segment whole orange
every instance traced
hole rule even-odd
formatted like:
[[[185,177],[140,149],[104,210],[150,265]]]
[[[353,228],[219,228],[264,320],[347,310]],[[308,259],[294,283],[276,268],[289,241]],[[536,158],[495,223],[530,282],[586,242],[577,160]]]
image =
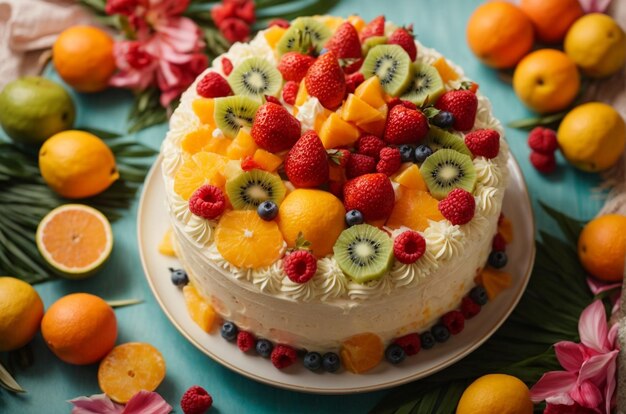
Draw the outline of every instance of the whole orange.
[[[578,244],[578,256],[584,268],[595,277],[601,280],[611,282],[620,282],[624,276],[625,261],[626,255],[626,216],[615,214],[609,214],[591,220],[584,228],[579,237]]]
[[[102,299],[94,295],[83,293],[76,293],[62,297],[53,304],[44,315],[41,326],[43,338],[53,353],[63,361],[71,364],[80,365],[92,364],[99,361],[107,355],[114,346],[117,336],[117,320],[112,308]]]
[[[531,50],[534,39],[533,27],[530,20],[516,5],[503,1],[494,1],[485,3],[476,9],[469,19],[466,33],[468,44],[473,53],[485,64],[494,68],[512,68]]]
[[[571,25],[584,14],[581,6],[578,0],[521,0],[520,7],[528,16],[532,22],[539,40],[548,43],[557,43],[562,41]]]
[[[56,69],[63,80],[79,92],[97,92],[103,90],[107,87],[109,80],[116,70],[116,65],[113,50],[113,39],[104,31],[95,27],[87,26],[73,26],[63,31],[58,37],[53,46],[53,62]]]

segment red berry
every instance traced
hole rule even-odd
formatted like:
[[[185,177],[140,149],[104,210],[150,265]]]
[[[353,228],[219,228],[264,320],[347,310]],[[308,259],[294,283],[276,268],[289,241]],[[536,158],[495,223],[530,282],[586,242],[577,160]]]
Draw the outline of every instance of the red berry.
[[[420,351],[421,347],[421,340],[419,334],[415,333],[412,333],[396,339],[395,338],[394,343],[400,346],[405,352],[406,356],[411,356],[416,354]]]
[[[329,51],[318,58],[310,67],[304,79],[307,91],[310,96],[317,97],[320,102],[325,108],[333,110],[340,106],[343,101],[345,95],[346,85],[345,75],[339,63],[335,54]]]
[[[388,118],[387,118],[383,137],[386,142],[393,144],[405,144],[416,143],[425,138],[429,130],[429,125],[426,116],[421,112],[417,110],[413,110],[408,108],[403,105],[395,105],[389,112]]]
[[[199,95],[206,98],[214,98],[232,95],[232,90],[226,79],[216,72],[208,72],[197,85],[196,90]]]
[[[545,154],[551,154],[555,152],[558,148],[558,144],[557,137],[555,131],[547,128],[536,127],[529,133],[528,140],[528,144],[531,149],[537,152]]]
[[[470,319],[477,315],[481,311],[481,306],[475,302],[469,297],[463,297],[461,304],[461,312],[466,319]]]
[[[350,151],[346,149],[340,148],[336,149],[327,150],[330,160],[336,165],[342,167],[346,166],[351,156],[352,155]]]
[[[371,21],[362,29],[360,33],[360,37],[361,41],[363,41],[368,38],[374,36],[383,36],[385,28],[385,16],[381,15],[375,18]]]
[[[340,181],[330,181],[329,184],[329,192],[334,195],[339,199],[343,199],[343,194],[344,182]]]
[[[315,131],[309,131],[300,138],[289,151],[285,159],[284,164],[285,173],[293,185],[297,187],[316,187],[329,181],[329,170],[328,155],[319,137]]]
[[[269,102],[277,104],[282,106],[282,104],[279,99],[273,96],[269,95],[265,95],[265,98],[266,102]]]
[[[465,143],[469,150],[476,156],[482,156],[488,158],[494,158],[498,155],[500,147],[500,136],[497,131],[490,129],[481,129],[468,133],[465,137]]]
[[[237,4],[236,12],[236,16],[244,21],[248,24],[251,25],[255,23],[256,19],[255,6],[254,1],[246,0],[243,1],[239,0],[231,1]]]
[[[492,243],[492,250],[497,252],[501,252],[506,250],[506,245],[507,245],[506,241],[503,236],[499,233],[497,233],[494,237]]]
[[[251,29],[249,24],[241,18],[236,17],[232,18],[226,18],[217,26],[223,36],[231,43],[241,41],[245,41],[249,39]]]
[[[402,163],[401,156],[400,152],[398,148],[388,147],[384,147],[380,152],[379,160],[376,166],[376,171],[385,175],[390,176],[394,174],[400,167]]]
[[[180,403],[181,408],[184,414],[203,414],[212,406],[213,400],[206,390],[199,386],[192,386],[182,396]]]
[[[251,155],[248,155],[243,158],[241,162],[241,166],[242,170],[247,171],[249,171],[255,169],[262,169],[262,167],[255,161]]]
[[[387,103],[388,111],[389,111],[394,107],[397,105],[403,104],[401,99],[397,97],[392,97]]]
[[[297,250],[287,255],[283,262],[284,269],[289,279],[296,283],[300,283],[300,284],[308,282],[315,274],[317,270],[317,260],[313,254],[306,250]]]
[[[297,359],[297,354],[295,350],[291,347],[286,345],[278,344],[273,349],[271,355],[271,360],[273,364],[276,368],[281,369],[285,368],[293,364]]]
[[[556,168],[556,158],[554,153],[545,154],[540,152],[532,151],[530,154],[530,161],[533,166],[540,172],[546,174],[552,173]]]
[[[300,82],[305,76],[308,70],[315,61],[316,59],[311,56],[297,52],[286,52],[281,58],[277,67],[286,81]]]
[[[455,188],[442,200],[438,202],[438,207],[443,216],[455,225],[460,225],[465,224],[472,220],[475,212],[475,199],[473,195],[467,191],[459,188]]]
[[[213,219],[222,214],[226,206],[226,202],[224,194],[220,188],[210,185],[203,185],[193,193],[189,200],[189,209],[194,215],[208,219]]]
[[[362,57],[362,51],[361,44],[358,33],[352,24],[348,22],[344,22],[336,29],[332,37],[328,41],[325,46],[326,49],[334,53],[338,59],[343,59],[349,58],[358,59]]]
[[[346,177],[350,179],[367,174],[372,173],[376,171],[376,160],[370,156],[359,154],[351,154],[351,155],[346,164]]]
[[[366,221],[386,219],[391,214],[395,201],[395,195],[392,184],[386,175],[377,173],[360,176],[347,181],[344,187],[344,206],[347,211],[355,209],[360,211]]]
[[[254,140],[258,146],[270,152],[277,153],[291,148],[301,136],[301,126],[298,120],[282,106],[270,102],[266,102],[257,111],[252,125],[251,134]]]
[[[283,28],[289,28],[290,26],[290,22],[284,19],[278,18],[274,18],[276,19],[272,19],[268,24],[268,28],[275,26],[277,26]]]
[[[401,104],[405,107],[409,109],[417,110],[418,109],[417,105],[416,105],[412,102],[405,100],[401,100]]]
[[[425,253],[426,245],[425,240],[417,231],[407,230],[394,239],[394,255],[399,262],[406,264],[410,264],[416,262]]]
[[[224,57],[221,59],[222,69],[223,71],[226,76],[229,76],[233,69],[233,65],[231,61],[231,60],[226,57]]]
[[[294,81],[287,81],[283,88],[282,95],[283,99],[287,104],[291,105],[295,104],[299,88],[299,84]]]
[[[435,106],[438,109],[452,113],[454,119],[453,128],[459,131],[468,131],[472,129],[474,125],[478,106],[478,101],[476,95],[472,92],[468,90],[453,90],[445,93],[440,97]]]
[[[359,85],[364,82],[365,79],[363,74],[360,72],[356,72],[346,76],[346,93],[354,93],[354,92]]]
[[[455,335],[461,332],[464,328],[464,323],[465,319],[462,313],[457,310],[453,310],[443,315],[441,321],[444,326],[449,330],[451,334]]]
[[[378,161],[380,154],[381,150],[386,147],[386,143],[381,139],[373,135],[362,135],[358,140],[356,144],[357,153],[369,156]]]
[[[364,63],[365,58],[361,58],[357,59],[344,59],[340,62],[343,68],[345,74],[355,74],[361,68],[363,63]]]
[[[412,62],[416,60],[417,54],[417,49],[415,41],[411,30],[407,30],[403,28],[397,28],[391,35],[388,39],[387,44],[395,44],[401,46],[408,54]]]
[[[252,333],[245,331],[240,330],[237,335],[237,346],[242,352],[246,352],[254,348],[256,343],[256,338]]]

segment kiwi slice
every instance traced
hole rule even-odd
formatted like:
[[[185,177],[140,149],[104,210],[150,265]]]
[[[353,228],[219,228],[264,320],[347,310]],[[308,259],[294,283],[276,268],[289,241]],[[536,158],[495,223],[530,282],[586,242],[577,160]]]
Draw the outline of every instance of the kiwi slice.
[[[226,191],[229,199],[234,209],[256,209],[258,205],[265,201],[272,201],[278,205],[281,203],[285,196],[286,190],[282,180],[278,176],[262,170],[255,169],[243,173],[226,182]]]
[[[362,52],[363,56],[366,56],[370,50],[374,47],[379,45],[386,44],[388,39],[386,36],[371,36],[373,37],[369,37],[363,42],[362,47]]]
[[[231,97],[215,98],[214,118],[217,126],[227,137],[234,138],[242,126],[246,126],[251,127],[257,110],[261,103],[247,96],[229,96]]]
[[[398,45],[379,45],[370,50],[362,66],[361,71],[366,79],[374,76],[378,76],[385,91],[392,96],[398,96],[402,91],[406,89],[412,77],[412,67],[410,57],[402,47]]]
[[[383,277],[389,270],[392,264],[393,254],[393,241],[386,233],[371,225],[367,224],[361,224],[350,227],[342,232],[336,242],[333,249],[335,258],[342,271],[357,283],[362,283]]]
[[[422,144],[427,145],[434,152],[441,149],[451,149],[471,157],[472,154],[465,144],[463,138],[460,137],[441,128],[435,126],[431,124],[428,134],[425,140]]]
[[[257,57],[252,57],[241,63],[228,77],[228,82],[236,95],[244,95],[253,96],[261,98],[266,95],[276,96],[280,90],[282,85],[282,78],[281,74],[276,68],[263,58]]]
[[[317,20],[311,17],[301,17],[294,20],[289,28],[283,35],[277,45],[277,50],[280,55],[293,51],[301,52],[307,54],[313,49],[319,53],[332,34],[329,28]]]
[[[438,199],[442,199],[446,197],[450,191],[456,188],[461,188],[470,192],[473,190],[476,180],[476,172],[474,166],[470,157],[452,149],[442,149],[428,157],[420,167],[420,171],[425,181],[432,196]]]
[[[442,79],[437,70],[433,67],[427,64],[421,63],[415,63],[413,66],[413,76],[407,89],[401,94],[401,99],[410,101],[418,106],[422,106],[432,104],[445,92],[445,87]]]

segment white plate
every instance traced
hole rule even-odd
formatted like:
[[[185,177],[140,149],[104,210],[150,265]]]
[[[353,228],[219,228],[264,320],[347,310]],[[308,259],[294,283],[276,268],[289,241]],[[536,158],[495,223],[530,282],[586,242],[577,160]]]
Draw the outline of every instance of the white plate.
[[[528,192],[519,165],[511,158],[508,165],[511,177],[504,199],[503,208],[505,215],[512,221],[515,232],[515,240],[507,248],[509,263],[505,269],[513,275],[512,286],[486,305],[480,314],[466,322],[465,330],[444,343],[406,359],[402,364],[395,366],[385,362],[366,374],[355,375],[343,370],[334,374],[309,372],[300,363],[282,371],[274,368],[270,361],[253,354],[242,354],[235,344],[224,341],[218,333],[208,334],[199,328],[188,315],[181,291],[171,283],[168,268],[180,266],[176,259],[163,256],[158,251],[158,244],[170,225],[165,203],[165,191],[161,173],[161,158],[159,158],[146,179],[138,211],[138,237],[140,254],[147,280],[160,306],[179,332],[200,350],[221,364],[245,376],[263,383],[287,389],[311,393],[334,394],[354,393],[377,390],[395,386],[430,375],[445,368],[466,356],[488,339],[508,317],[520,299],[528,282],[535,256],[534,231],[534,218]]]

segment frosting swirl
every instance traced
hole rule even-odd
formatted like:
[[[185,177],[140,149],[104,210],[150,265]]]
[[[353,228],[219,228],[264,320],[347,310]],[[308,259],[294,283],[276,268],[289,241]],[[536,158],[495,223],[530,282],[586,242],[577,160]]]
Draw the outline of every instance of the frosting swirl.
[[[320,297],[321,300],[333,299],[341,297],[346,293],[348,286],[348,281],[342,270],[339,267],[336,261],[332,258],[323,258],[317,261],[317,273],[311,281],[314,282],[317,293]]]
[[[279,290],[284,293],[288,297],[300,301],[310,301],[316,297],[314,284],[309,281],[305,283],[299,283],[293,282],[288,276],[284,276],[282,280],[282,284]]]
[[[392,288],[392,279],[386,275],[381,278],[364,283],[359,283],[352,281],[349,282],[348,287],[348,298],[355,300],[363,300],[378,297],[390,293]]]
[[[252,281],[254,285],[258,287],[260,291],[272,294],[280,292],[281,285],[284,274],[282,270],[282,260],[279,260],[270,266],[256,271],[252,272]]]
[[[494,187],[489,187],[481,186],[476,190],[477,196],[476,195],[477,201],[476,206],[478,211],[481,212],[485,216],[489,216],[494,215],[499,213],[500,204],[500,200],[499,193],[498,189]]]
[[[189,209],[189,203],[176,194],[173,194],[171,198],[170,204],[174,215],[176,219],[186,225],[191,219],[193,215]]]
[[[496,187],[499,185],[501,174],[499,166],[491,160],[484,157],[476,157],[473,162],[474,164],[477,176],[477,180],[482,186]]]
[[[424,236],[426,240],[427,250],[431,251],[437,260],[447,260],[459,254],[461,250],[465,236],[458,225],[452,225],[449,221],[445,220],[437,222],[429,220],[429,227],[424,231]]]
[[[300,121],[301,125],[302,133],[314,129],[316,119],[319,114],[323,113],[324,109],[319,100],[315,97],[309,97],[302,105],[298,107],[298,112],[296,118]]]
[[[184,229],[184,230],[198,246],[203,247],[207,245],[212,241],[213,237],[213,228],[215,227],[216,223],[194,215],[192,214]]]

